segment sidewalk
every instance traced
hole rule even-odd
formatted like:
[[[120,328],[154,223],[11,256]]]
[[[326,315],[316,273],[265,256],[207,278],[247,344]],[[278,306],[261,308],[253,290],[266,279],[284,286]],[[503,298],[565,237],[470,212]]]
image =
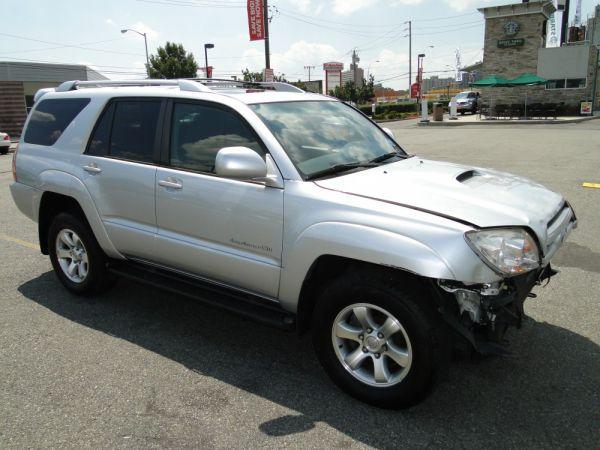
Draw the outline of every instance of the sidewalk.
[[[470,115],[458,116],[456,120],[450,120],[449,115],[445,114],[444,116],[444,120],[440,122],[435,122],[431,120],[428,122],[418,122],[418,126],[452,126],[475,125],[523,125],[556,124],[562,124],[577,123],[596,119],[600,119],[600,116],[572,116],[558,117],[555,119],[487,119],[476,114],[474,115]]]

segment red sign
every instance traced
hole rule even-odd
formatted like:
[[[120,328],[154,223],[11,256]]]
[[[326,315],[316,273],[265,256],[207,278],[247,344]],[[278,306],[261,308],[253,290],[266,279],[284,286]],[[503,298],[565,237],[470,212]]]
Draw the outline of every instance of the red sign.
[[[260,40],[264,40],[265,36],[264,27],[264,7],[263,0],[247,0],[248,22],[250,38],[250,41]]]
[[[418,83],[413,83],[411,86],[411,98],[419,98],[420,96],[420,84]]]
[[[339,62],[327,62],[323,64],[323,70],[328,71],[342,71],[343,69],[343,63]]]
[[[205,77],[208,78],[212,78],[213,68],[213,66],[209,66],[207,67],[201,67],[200,70],[205,73]]]

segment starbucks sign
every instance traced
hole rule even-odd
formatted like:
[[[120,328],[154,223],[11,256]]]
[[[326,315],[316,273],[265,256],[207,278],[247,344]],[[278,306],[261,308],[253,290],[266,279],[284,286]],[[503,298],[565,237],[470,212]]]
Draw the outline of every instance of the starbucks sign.
[[[514,36],[518,33],[520,29],[520,26],[516,21],[512,20],[507,22],[504,26],[504,30],[506,35],[509,36]]]
[[[497,43],[498,48],[504,48],[519,47],[524,45],[525,40],[522,38],[518,38],[514,39],[506,39],[498,40]]]

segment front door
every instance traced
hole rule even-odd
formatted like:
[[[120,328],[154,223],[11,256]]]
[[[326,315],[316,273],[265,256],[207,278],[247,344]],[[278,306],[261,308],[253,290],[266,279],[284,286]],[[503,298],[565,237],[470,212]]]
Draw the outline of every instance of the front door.
[[[254,182],[217,177],[214,170],[216,154],[222,147],[235,146],[249,147],[264,157],[266,153],[265,147],[244,119],[236,112],[222,105],[209,102],[174,101],[167,115],[170,131],[164,141],[168,148],[166,166],[158,168],[156,180],[156,207],[158,230],[156,242],[156,259],[170,267],[232,286],[272,297],[277,297],[281,264],[283,221],[283,190]]]

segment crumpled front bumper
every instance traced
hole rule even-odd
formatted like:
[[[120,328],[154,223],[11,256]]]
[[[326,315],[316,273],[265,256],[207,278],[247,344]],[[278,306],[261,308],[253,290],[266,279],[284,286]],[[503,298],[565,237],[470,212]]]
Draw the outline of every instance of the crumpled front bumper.
[[[531,292],[534,286],[547,282],[558,273],[548,264],[542,268],[517,276],[505,279],[500,283],[489,285],[464,286],[457,283],[438,281],[438,293],[440,304],[439,310],[447,324],[462,337],[467,340],[478,353],[485,354],[500,354],[505,355],[509,353],[506,346],[505,335],[510,327],[520,328],[526,316],[524,310],[524,302],[529,297],[536,297]]]

